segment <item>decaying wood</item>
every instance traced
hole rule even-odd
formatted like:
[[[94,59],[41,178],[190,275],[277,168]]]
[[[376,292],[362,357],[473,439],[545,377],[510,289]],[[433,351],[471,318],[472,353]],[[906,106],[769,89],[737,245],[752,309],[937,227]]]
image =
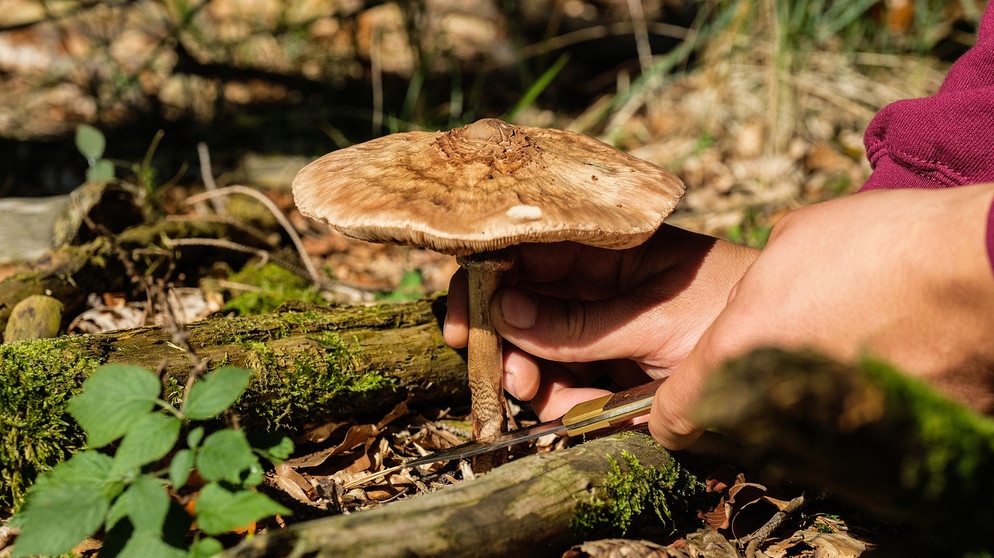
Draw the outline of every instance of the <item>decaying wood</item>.
[[[699,408],[699,419],[741,442],[737,458],[768,464],[786,478],[828,491],[874,513],[876,518],[914,526],[904,537],[916,555],[963,555],[992,547],[990,502],[994,494],[994,422],[937,394],[933,389],[878,362],[866,361],[856,366],[844,365],[816,355],[762,349],[733,363],[711,378]],[[926,545],[937,545],[926,553]]]
[[[261,316],[212,318],[186,325],[190,344],[212,367],[223,364],[246,366],[257,372],[249,388],[235,408],[245,426],[255,429],[295,429],[314,421],[372,416],[378,419],[399,402],[468,406],[469,396],[464,359],[444,343],[438,323],[444,313],[444,297],[430,297],[414,303],[330,308],[303,306]],[[0,505],[14,501],[38,471],[53,465],[81,444],[82,436],[65,410],[66,402],[99,363],[126,363],[161,371],[168,399],[177,402],[191,367],[189,356],[171,343],[170,335],[160,327],[150,326],[114,332],[0,345],[0,385],[21,386],[19,390],[0,390],[0,418],[5,442],[0,449]]]
[[[581,505],[603,496],[601,490],[612,471],[612,459],[627,471],[623,451],[633,455],[641,466],[663,468],[672,465],[671,456],[646,434],[629,432],[604,437],[560,451],[534,455],[503,465],[476,479],[372,510],[324,518],[254,536],[224,555],[230,558],[289,556],[331,557],[350,556],[404,557],[411,556],[479,557],[494,556],[559,556],[582,535],[573,531],[571,525]]]

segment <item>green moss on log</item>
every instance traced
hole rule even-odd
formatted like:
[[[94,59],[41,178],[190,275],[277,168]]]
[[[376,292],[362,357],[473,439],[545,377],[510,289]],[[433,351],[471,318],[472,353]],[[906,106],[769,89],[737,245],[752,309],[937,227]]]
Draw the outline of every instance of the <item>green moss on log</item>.
[[[0,437],[2,444],[0,455],[0,506],[8,506],[22,499],[27,486],[38,474],[65,459],[82,445],[83,439],[65,408],[67,402],[100,361],[92,355],[80,350],[78,339],[58,338],[0,345]]]
[[[687,518],[695,516],[695,506],[705,507],[705,484],[673,457],[661,468],[643,466],[636,457],[626,451],[621,454],[625,464],[624,471],[615,457],[609,457],[611,469],[603,486],[594,492],[592,500],[578,505],[571,527],[574,532],[584,537],[604,537],[625,536],[633,527],[653,524],[657,527],[673,532],[684,526]]]

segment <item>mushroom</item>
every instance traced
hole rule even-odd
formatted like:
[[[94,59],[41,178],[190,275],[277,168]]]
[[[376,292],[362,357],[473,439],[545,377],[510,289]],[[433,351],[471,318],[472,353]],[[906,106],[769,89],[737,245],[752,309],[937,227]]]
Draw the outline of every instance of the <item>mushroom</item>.
[[[620,151],[600,141],[573,132],[512,125],[490,117],[447,132],[409,132],[390,135],[327,154],[301,169],[293,183],[293,196],[300,212],[349,236],[367,241],[421,247],[456,256],[469,278],[470,333],[467,359],[475,439],[484,439],[505,430],[501,340],[490,323],[489,302],[503,271],[512,266],[507,248],[516,244],[570,241],[611,249],[629,248],[644,242],[673,210],[684,193],[684,183],[664,169]]]

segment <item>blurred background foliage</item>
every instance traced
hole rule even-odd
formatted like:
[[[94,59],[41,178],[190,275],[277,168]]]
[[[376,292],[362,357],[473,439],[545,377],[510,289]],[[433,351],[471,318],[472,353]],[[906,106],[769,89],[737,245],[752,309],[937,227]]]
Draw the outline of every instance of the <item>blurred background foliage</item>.
[[[805,96],[829,98],[862,127],[880,105],[904,96],[929,93],[945,65],[970,46],[984,3],[978,0],[789,0],[694,1],[690,0],[401,0],[395,1],[325,0],[0,0],[0,196],[61,193],[81,183],[87,166],[72,147],[73,132],[80,123],[96,126],[107,135],[106,158],[127,161],[141,160],[158,132],[165,131],[155,157],[162,181],[195,176],[196,143],[209,142],[219,168],[232,167],[246,153],[295,154],[308,158],[382,134],[413,129],[446,129],[486,116],[500,116],[521,124],[573,128],[630,149],[677,130],[670,120],[685,120],[698,153],[731,136],[740,137],[747,124],[758,118],[763,153],[788,153],[792,140],[809,134],[811,116],[803,105]],[[712,90],[694,106],[707,106],[708,120],[688,119],[673,100],[690,75],[698,76],[694,91]],[[656,157],[663,164],[679,166],[696,151],[687,149]],[[871,95],[856,85],[856,74],[891,88]],[[742,126],[720,124],[728,110]],[[847,122],[822,124],[839,130],[858,125]]]

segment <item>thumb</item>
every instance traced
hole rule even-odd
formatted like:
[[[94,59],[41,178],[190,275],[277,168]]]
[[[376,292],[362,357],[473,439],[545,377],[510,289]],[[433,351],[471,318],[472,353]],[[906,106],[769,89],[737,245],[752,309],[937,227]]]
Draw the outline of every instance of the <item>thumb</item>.
[[[670,450],[680,450],[692,445],[704,431],[705,427],[697,423],[694,416],[696,404],[702,393],[707,376],[717,365],[710,356],[714,354],[710,347],[709,340],[713,330],[709,329],[682,362],[676,366],[669,378],[657,389],[648,421],[650,433],[662,446]]]
[[[651,344],[647,342],[650,334],[658,340],[665,323],[654,310],[625,297],[618,297],[602,301],[582,301],[543,296],[515,288],[504,288],[494,296],[491,303],[491,317],[495,327],[501,336],[522,350],[539,358],[560,362],[588,362],[623,358],[637,360],[647,355]],[[656,347],[650,350],[658,349],[658,341],[654,341]]]

